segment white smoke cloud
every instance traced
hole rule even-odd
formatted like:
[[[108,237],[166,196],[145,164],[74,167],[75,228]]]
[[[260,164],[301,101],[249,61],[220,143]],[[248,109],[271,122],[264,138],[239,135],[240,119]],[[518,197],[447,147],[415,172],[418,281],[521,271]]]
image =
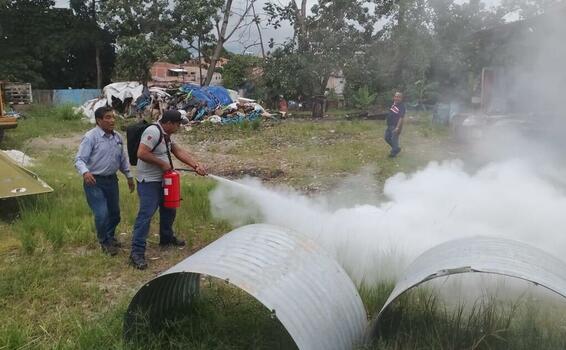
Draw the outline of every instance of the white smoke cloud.
[[[312,199],[287,188],[268,188],[255,179],[248,178],[238,181],[241,186],[222,181],[211,195],[214,216],[228,220],[237,226],[253,221],[288,227],[310,237],[336,257],[356,282],[373,282],[396,277],[417,256],[426,250],[445,241],[478,235],[509,238],[527,243],[560,257],[566,245],[566,236],[562,230],[566,225],[566,198],[564,191],[528,160],[516,159],[487,165],[472,173],[466,172],[461,161],[432,162],[425,168],[410,175],[400,173],[387,180],[383,191],[388,199],[382,200],[365,198],[355,203],[348,201],[345,207],[339,196],[327,195]],[[358,188],[351,187],[351,194],[373,185],[367,182],[357,181]]]

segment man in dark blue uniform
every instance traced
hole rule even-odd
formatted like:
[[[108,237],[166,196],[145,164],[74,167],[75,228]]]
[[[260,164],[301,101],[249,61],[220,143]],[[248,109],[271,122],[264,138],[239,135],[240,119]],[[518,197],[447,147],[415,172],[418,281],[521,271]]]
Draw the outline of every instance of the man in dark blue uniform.
[[[401,150],[399,146],[399,136],[402,130],[403,122],[406,110],[405,106],[402,102],[403,98],[403,94],[400,92],[396,92],[393,98],[393,104],[390,108],[389,112],[387,116],[387,128],[384,135],[385,140],[391,147],[391,151],[388,157],[396,157]]]

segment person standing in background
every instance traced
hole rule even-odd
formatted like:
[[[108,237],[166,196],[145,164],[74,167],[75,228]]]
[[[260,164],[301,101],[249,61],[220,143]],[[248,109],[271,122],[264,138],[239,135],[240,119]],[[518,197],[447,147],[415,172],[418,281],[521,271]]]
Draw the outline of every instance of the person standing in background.
[[[402,130],[406,108],[402,101],[403,99],[403,94],[400,92],[396,92],[393,98],[393,105],[391,106],[387,116],[387,126],[384,138],[387,143],[391,146],[391,150],[389,156],[392,158],[397,156],[401,150],[401,148],[399,145],[399,137]]]
[[[281,113],[283,118],[285,118],[288,112],[288,104],[286,100],[282,95],[279,96],[278,105],[278,109],[280,113]]]

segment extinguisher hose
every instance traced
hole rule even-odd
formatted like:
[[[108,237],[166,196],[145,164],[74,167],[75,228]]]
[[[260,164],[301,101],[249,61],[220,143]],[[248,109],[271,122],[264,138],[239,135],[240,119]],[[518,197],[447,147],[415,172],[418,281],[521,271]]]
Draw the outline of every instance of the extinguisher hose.
[[[191,172],[195,173],[197,172],[193,169],[185,168],[175,168],[174,170],[182,171],[187,172]]]

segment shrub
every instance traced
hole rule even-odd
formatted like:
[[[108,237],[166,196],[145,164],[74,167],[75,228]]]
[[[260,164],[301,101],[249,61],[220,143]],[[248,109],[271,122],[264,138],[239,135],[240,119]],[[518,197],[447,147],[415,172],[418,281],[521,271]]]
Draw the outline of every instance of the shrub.
[[[367,86],[362,86],[364,87],[361,87],[354,93],[352,97],[354,104],[355,107],[364,109],[365,108],[369,107],[375,101],[377,94],[370,94],[369,90]]]

